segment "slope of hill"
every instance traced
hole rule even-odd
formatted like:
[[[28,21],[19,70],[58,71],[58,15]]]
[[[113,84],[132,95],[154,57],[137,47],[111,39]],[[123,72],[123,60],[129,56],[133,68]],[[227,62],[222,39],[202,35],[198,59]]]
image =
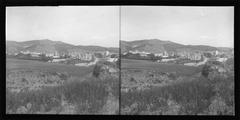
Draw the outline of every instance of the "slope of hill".
[[[6,41],[6,51],[9,53],[16,53],[22,51],[40,52],[43,53],[54,53],[56,52],[62,54],[60,53],[78,52],[90,52],[103,51],[118,52],[118,48],[109,48],[97,46],[80,46],[82,45],[77,46],[69,44],[59,41],[53,41],[48,39],[44,39],[42,40],[34,40],[21,42],[11,41]]]
[[[153,53],[158,53],[166,51],[169,52],[189,51],[211,51],[218,50],[218,48],[209,46],[201,45],[184,45],[177,43],[169,41],[164,41],[156,39],[145,39],[145,40],[127,41],[122,41],[121,39],[121,52],[125,52],[130,51],[130,50],[135,51],[135,50],[148,52]]]
[[[7,41],[6,44],[6,52],[10,53],[14,53],[20,51],[24,49],[25,48],[18,43],[19,42],[11,41]]]
[[[118,50],[120,49],[112,47],[108,47],[94,46],[84,46],[80,45],[78,46],[77,47],[84,50],[97,52],[98,51],[108,51],[118,53]]]
[[[221,51],[227,52],[231,52],[235,49],[232,48],[224,47],[218,47],[218,50]]]

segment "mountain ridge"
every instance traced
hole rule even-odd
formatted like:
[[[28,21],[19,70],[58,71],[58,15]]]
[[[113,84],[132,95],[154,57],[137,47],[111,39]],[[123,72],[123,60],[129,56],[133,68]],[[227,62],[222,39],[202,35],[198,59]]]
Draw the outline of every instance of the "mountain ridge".
[[[190,51],[188,52],[195,51],[214,51],[218,50],[222,51],[223,48],[221,47],[216,47],[205,45],[185,45],[173,42],[168,40],[166,41],[158,39],[145,39],[141,40],[127,41],[121,40],[121,53],[123,53],[129,51],[134,51],[138,50],[139,51],[143,51],[153,53],[158,53],[166,51],[167,52],[183,52]],[[233,48],[228,48],[224,47],[224,49],[229,50]]]
[[[118,52],[118,48],[111,47],[93,46],[75,45],[70,44],[60,41],[55,41],[47,39],[42,39],[38,40],[33,40],[23,41],[19,42],[11,40],[6,40],[6,51],[10,53],[14,53],[22,51],[40,52],[43,53],[53,53],[57,52],[61,54],[62,53],[67,54],[65,53],[78,52],[90,52],[103,51]]]
[[[60,41],[54,41],[47,39],[41,39],[39,40],[32,40],[19,42],[11,40],[7,40],[6,43],[6,51],[10,53],[14,53],[22,51],[29,51],[45,53],[54,53],[56,52],[61,53],[82,52],[91,52],[108,51],[118,53],[119,49],[120,48],[112,47],[105,47],[93,45],[74,45],[70,44]],[[184,52],[205,51],[213,51],[217,50],[222,51],[228,51],[233,50],[233,48],[223,47],[214,47],[206,45],[185,45],[177,43],[167,40],[167,41],[156,39],[144,39],[142,40],[128,41],[120,40],[121,53],[129,51],[134,51],[138,50],[139,51],[143,51],[152,53],[169,52]]]

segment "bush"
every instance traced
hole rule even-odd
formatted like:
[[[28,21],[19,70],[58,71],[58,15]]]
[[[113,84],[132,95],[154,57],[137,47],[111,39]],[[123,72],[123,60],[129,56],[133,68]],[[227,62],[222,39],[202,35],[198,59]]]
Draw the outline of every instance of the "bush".
[[[97,64],[94,66],[93,72],[93,76],[98,77],[100,75],[101,69],[101,65]]]
[[[202,72],[201,72],[203,76],[207,78],[208,76],[211,71],[211,66],[209,65],[204,65],[202,69]]]

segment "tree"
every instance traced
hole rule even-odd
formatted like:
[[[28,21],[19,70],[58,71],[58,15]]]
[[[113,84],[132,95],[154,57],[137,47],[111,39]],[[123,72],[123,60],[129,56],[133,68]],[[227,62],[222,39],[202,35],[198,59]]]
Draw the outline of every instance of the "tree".
[[[202,72],[201,72],[204,77],[208,77],[208,76],[211,71],[211,66],[209,65],[204,65],[202,69]]]
[[[46,56],[45,54],[40,54],[39,56],[42,61],[48,61],[52,58]]]
[[[148,57],[152,60],[155,60],[155,57],[153,53],[149,54],[148,53]]]
[[[116,64],[117,66],[115,67],[120,68],[121,64],[120,59],[117,59]]]
[[[212,54],[210,53],[204,53],[204,57],[205,56],[209,58],[213,57],[212,56]]]
[[[93,76],[98,77],[100,74],[101,66],[97,64],[94,66],[93,72]]]
[[[116,54],[113,54],[109,57],[114,58],[118,57],[117,56]]]

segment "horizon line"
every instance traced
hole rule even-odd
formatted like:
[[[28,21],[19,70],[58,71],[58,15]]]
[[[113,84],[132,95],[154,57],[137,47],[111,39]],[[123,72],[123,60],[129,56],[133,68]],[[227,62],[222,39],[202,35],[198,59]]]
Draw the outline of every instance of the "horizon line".
[[[224,46],[216,46],[208,45],[198,44],[200,45],[192,44],[187,44],[179,43],[174,41],[168,40],[163,40],[156,38],[152,38],[150,39],[144,39],[130,40],[119,40],[121,41],[132,42],[136,41],[149,40],[156,40],[168,42],[171,42],[184,45],[189,46],[190,45],[195,46],[199,46],[199,45],[203,46],[207,46],[219,48],[223,47],[224,48],[230,48],[234,49],[234,44],[233,47],[229,47],[228,45],[228,47]]]
[[[35,40],[26,40],[22,41],[10,40],[5,40],[8,41],[21,42],[35,41],[47,40],[55,42],[62,42],[66,44],[69,44],[75,46],[87,46],[85,47],[89,46],[87,47],[94,46],[107,48],[119,48],[119,46],[116,47],[112,46],[108,47],[110,46],[106,47],[108,46],[94,45],[79,45],[81,44],[76,45],[72,43],[71,43],[60,41],[48,39],[37,39]]]
[[[156,40],[160,41],[171,42],[184,45],[189,46],[200,46],[198,45],[205,46],[209,46],[211,47],[222,48],[220,47],[225,48],[230,48],[234,49],[234,45],[233,47],[219,46],[204,45],[202,44],[197,45],[193,44],[187,44],[179,43],[174,41],[168,40],[162,40],[157,38],[154,38],[150,39],[145,39],[131,40],[127,41],[129,40],[118,40],[121,41],[132,42],[136,41],[147,40]],[[82,44],[75,45],[72,43],[71,43],[60,41],[48,39],[39,39],[35,40],[26,40],[22,41],[10,40],[5,40],[7,41],[22,42],[35,41],[39,40],[37,41],[46,40],[47,40],[55,42],[62,42],[66,44],[69,44],[75,46],[89,46],[87,47],[94,46],[100,47],[111,48],[119,48],[120,46],[121,45],[114,47],[115,46],[110,46],[106,47],[108,46],[94,45],[80,45]]]

